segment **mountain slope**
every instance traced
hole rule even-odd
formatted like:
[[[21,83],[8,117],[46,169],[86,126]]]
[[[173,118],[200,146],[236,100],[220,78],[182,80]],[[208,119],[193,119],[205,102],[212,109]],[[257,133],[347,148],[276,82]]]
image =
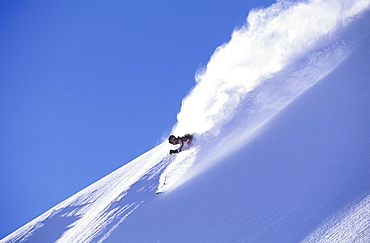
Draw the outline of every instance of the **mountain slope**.
[[[29,237],[27,242],[52,242],[62,236],[60,242],[76,242],[90,240],[94,242],[105,239],[105,242],[223,242],[227,241],[264,242],[298,242],[307,236],[317,227],[326,220],[369,194],[369,134],[368,125],[370,121],[369,109],[370,85],[367,79],[370,75],[367,65],[367,58],[370,53],[370,43],[356,52],[334,72],[295,101],[263,128],[258,137],[240,150],[176,189],[159,195],[154,194],[165,162],[160,160],[167,157],[167,145],[163,144],[154,149],[60,204],[3,240],[1,242],[18,242]],[[358,222],[357,218],[350,222],[353,226]],[[370,239],[367,234],[361,238]]]
[[[164,142],[146,153],[51,209],[5,238],[1,242],[206,242],[298,242],[304,240],[325,242],[325,232],[340,230],[341,234],[330,234],[330,240],[338,242],[355,237],[357,241],[369,239],[368,230],[369,215],[361,213],[368,208],[369,182],[369,105],[370,89],[368,63],[370,44],[367,31],[352,36],[352,32],[367,29],[366,19],[351,25],[347,22],[357,16],[358,6],[369,6],[368,1],[361,1],[362,5],[351,5],[344,0],[338,5],[338,1],[311,1],[307,3],[291,4],[280,2],[268,9],[255,11],[250,15],[249,28],[235,32],[231,41],[217,50],[200,79],[199,83],[185,100],[175,131],[190,129],[199,132],[192,148],[173,157],[168,156],[169,144]],[[291,29],[280,29],[280,22],[297,29],[296,22],[303,10],[329,9],[334,6],[342,7],[331,16],[325,28],[315,25],[313,29],[308,28],[311,23],[305,22],[308,33],[297,33],[298,43],[291,40]],[[257,43],[255,52],[265,54],[271,50],[275,59],[259,57],[256,67],[253,55],[235,55],[235,50],[246,49],[245,43]],[[159,196],[155,192],[165,177],[168,187]],[[248,74],[245,81],[245,70],[253,70],[255,75]],[[188,117],[192,117],[200,122],[185,122]],[[198,95],[207,88],[207,98]],[[219,63],[227,65],[219,74]],[[210,82],[210,77],[217,77],[216,85]],[[348,229],[355,230],[357,234],[349,236]],[[281,48],[291,41],[292,46]],[[329,36],[326,27],[332,31]],[[229,66],[228,61],[236,61]],[[350,31],[344,31],[349,25]]]
[[[270,124],[266,126],[257,138],[236,153],[226,158],[214,167],[175,190],[152,200],[113,232],[106,242],[201,242],[300,242],[324,221],[369,195],[370,169],[369,135],[368,125],[370,121],[369,108],[370,87],[369,78],[370,73],[367,67],[367,57],[370,53],[370,44],[367,44],[324,80],[308,91],[278,115]],[[369,227],[369,216],[362,212],[348,223],[363,230]],[[363,234],[361,243],[370,240],[370,234]],[[331,242],[347,242],[340,238],[331,238]],[[353,234],[342,227],[342,233],[347,236]],[[320,235],[316,235],[312,242],[319,242]],[[357,224],[361,218],[367,223],[361,225]]]

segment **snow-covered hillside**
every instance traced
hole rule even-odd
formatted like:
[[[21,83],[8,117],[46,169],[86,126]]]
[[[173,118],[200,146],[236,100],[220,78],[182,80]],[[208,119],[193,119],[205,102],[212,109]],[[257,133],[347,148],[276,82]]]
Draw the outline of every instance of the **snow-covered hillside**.
[[[172,148],[166,141],[54,207],[0,241],[5,242],[299,242],[370,242],[370,138],[370,81],[369,61],[370,50],[368,1],[329,0],[298,3],[279,2],[267,9],[250,12],[246,26],[234,32],[231,42],[217,49],[207,66],[198,76],[198,84],[184,101],[173,131],[178,135],[193,131],[197,138],[192,148],[171,158],[167,151]],[[160,195],[155,193],[165,179],[167,183]]]

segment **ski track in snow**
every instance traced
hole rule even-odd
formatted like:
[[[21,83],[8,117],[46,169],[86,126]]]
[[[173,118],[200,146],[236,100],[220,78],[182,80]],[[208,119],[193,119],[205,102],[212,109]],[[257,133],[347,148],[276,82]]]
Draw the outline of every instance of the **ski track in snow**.
[[[248,24],[233,33],[231,41],[217,49],[207,66],[197,77],[198,84],[184,101],[178,117],[178,123],[174,128],[174,134],[197,133],[197,141],[193,148],[179,154],[168,165],[168,151],[170,146],[165,142],[151,150],[61,203],[51,209],[5,238],[0,242],[38,242],[43,237],[58,242],[102,242],[142,204],[156,196],[155,190],[166,191],[180,185],[232,152],[246,144],[266,122],[298,96],[337,67],[353,51],[352,38],[341,38],[341,32],[351,25],[351,21],[370,5],[370,0],[355,1],[337,0],[320,1],[313,1],[292,3],[281,1],[266,9],[252,11],[248,18]],[[324,225],[304,242],[322,237],[321,242],[332,242],[337,239],[347,239],[335,232],[352,231],[354,227],[353,222],[359,219],[363,226],[357,234],[368,234],[369,210],[369,196],[347,213]],[[327,228],[331,228],[327,233],[323,233]]]

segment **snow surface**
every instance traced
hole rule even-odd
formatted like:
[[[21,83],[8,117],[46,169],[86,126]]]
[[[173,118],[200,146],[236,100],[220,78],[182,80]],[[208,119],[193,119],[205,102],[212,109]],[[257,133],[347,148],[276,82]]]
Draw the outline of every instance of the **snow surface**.
[[[370,89],[368,59],[370,53],[368,0],[356,1],[336,0],[322,1],[316,0],[296,3],[279,2],[266,9],[251,11],[246,26],[234,32],[230,42],[218,48],[205,69],[199,72],[196,86],[184,101],[174,130],[176,134],[194,132],[197,138],[192,148],[172,157],[167,154],[171,147],[166,141],[54,207],[0,241],[5,242],[299,242],[370,242],[370,152],[369,107]],[[164,192],[157,195],[156,190]]]

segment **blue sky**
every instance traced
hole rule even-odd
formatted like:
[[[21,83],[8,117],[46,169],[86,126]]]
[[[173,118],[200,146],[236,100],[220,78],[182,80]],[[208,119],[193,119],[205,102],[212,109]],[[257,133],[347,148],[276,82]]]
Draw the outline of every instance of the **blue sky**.
[[[213,1],[78,1],[5,1],[0,2],[0,101],[0,140],[1,184],[0,217],[7,220],[5,225],[1,225],[0,239],[58,203],[157,145],[175,124],[182,100],[195,84],[194,77],[197,70],[205,65],[216,48],[229,40],[233,29],[243,24],[250,9],[269,6],[275,1]]]

